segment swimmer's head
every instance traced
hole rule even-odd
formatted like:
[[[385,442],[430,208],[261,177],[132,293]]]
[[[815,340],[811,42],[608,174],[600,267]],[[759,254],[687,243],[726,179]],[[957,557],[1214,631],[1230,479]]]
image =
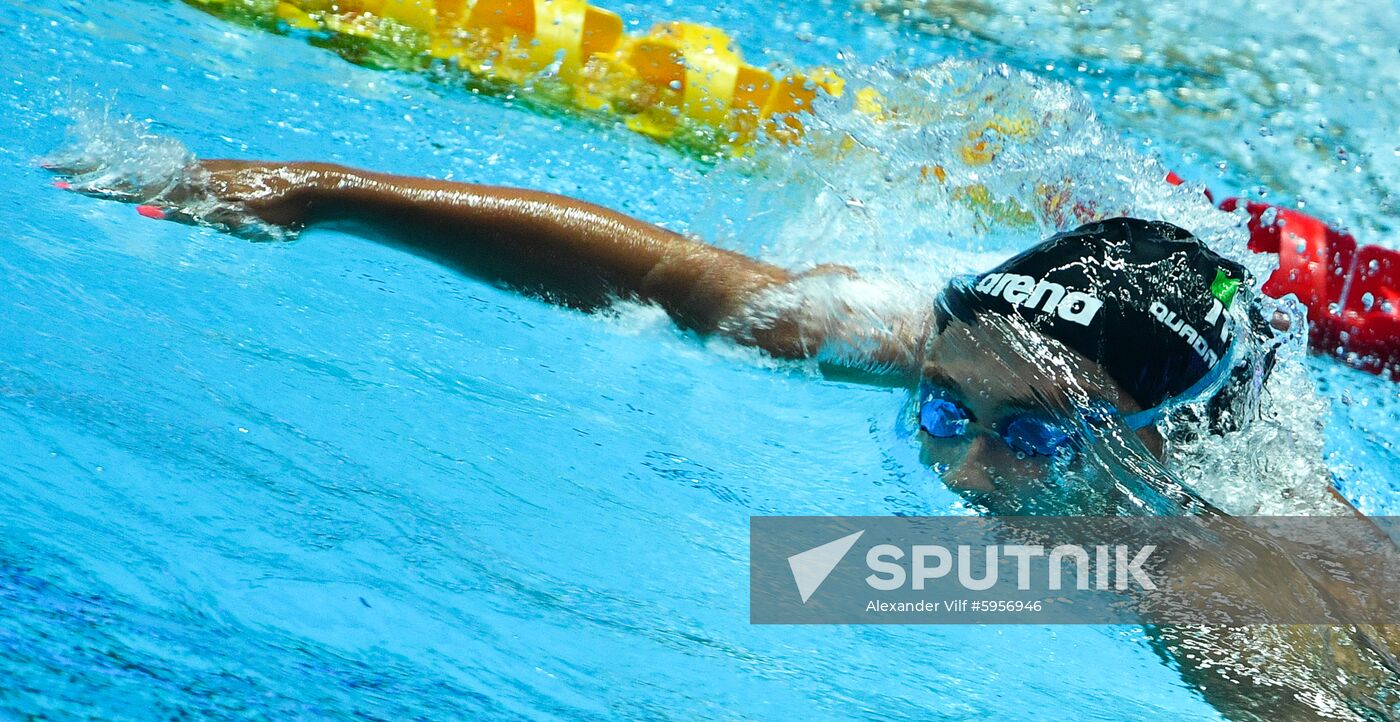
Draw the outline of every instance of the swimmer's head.
[[[1030,327],[1098,365],[1145,411],[1136,412],[1130,422],[1137,429],[1152,422],[1154,413],[1167,402],[1203,393],[1226,358],[1235,329],[1228,311],[1247,274],[1244,267],[1215,253],[1188,232],[1168,223],[1119,218],[1094,223],[1054,236],[980,276],[951,284],[943,293],[941,305],[951,317],[972,325],[987,315],[1018,318]]]
[[[1207,397],[1220,389],[1233,364],[1232,343],[1236,330],[1229,310],[1238,290],[1248,286],[1246,269],[1210,250],[1186,231],[1169,223],[1122,218],[1093,223],[1052,237],[982,275],[955,280],[939,297],[937,327],[927,350],[917,408],[932,460],[948,472],[966,477],[952,485],[990,490],[1001,476],[1011,481],[1044,474],[1045,467],[1064,464],[1083,448],[1093,425],[1112,421],[1134,431],[1150,445],[1161,442],[1151,427],[1173,404]]]

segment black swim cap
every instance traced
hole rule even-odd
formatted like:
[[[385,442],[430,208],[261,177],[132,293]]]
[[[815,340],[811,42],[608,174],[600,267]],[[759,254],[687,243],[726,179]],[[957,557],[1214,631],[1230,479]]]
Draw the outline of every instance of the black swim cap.
[[[1237,291],[1249,279],[1243,266],[1218,255],[1184,229],[1165,222],[1118,218],[1092,223],[1052,237],[969,282],[951,284],[943,293],[943,305],[956,317],[972,325],[981,312],[1020,317],[1038,331],[1098,363],[1144,409],[1152,409],[1197,387],[1223,370],[1234,328],[1228,310]]]

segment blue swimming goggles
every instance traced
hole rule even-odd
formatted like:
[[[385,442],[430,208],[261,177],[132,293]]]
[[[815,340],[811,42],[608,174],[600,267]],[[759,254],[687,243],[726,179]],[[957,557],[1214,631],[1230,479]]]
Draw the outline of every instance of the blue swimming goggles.
[[[1077,447],[1078,433],[1067,423],[1059,423],[1041,417],[1033,413],[1024,413],[1012,417],[1001,426],[1000,435],[1008,446],[1017,452],[1029,457],[1036,456],[1054,458],[1073,454]],[[920,389],[919,423],[922,429],[931,436],[937,438],[952,438],[964,435],[972,416],[963,406],[941,395],[932,386],[925,384]]]
[[[1072,455],[1082,443],[1085,431],[1071,420],[1050,420],[1032,411],[1011,417],[1002,427],[999,434],[1008,446],[1019,453],[1029,457],[1037,456],[1054,458]],[[922,383],[919,392],[919,421],[921,429],[934,438],[951,438],[963,436],[972,417],[965,407],[950,399],[931,384]],[[1173,407],[1182,403],[1207,396],[1219,387],[1234,362],[1233,343],[1229,354],[1202,378],[1181,394],[1153,408],[1123,415],[1122,420],[1127,427],[1136,431],[1156,423]],[[1094,407],[1080,410],[1083,419],[1092,427],[1104,426],[1117,412],[1105,402]]]

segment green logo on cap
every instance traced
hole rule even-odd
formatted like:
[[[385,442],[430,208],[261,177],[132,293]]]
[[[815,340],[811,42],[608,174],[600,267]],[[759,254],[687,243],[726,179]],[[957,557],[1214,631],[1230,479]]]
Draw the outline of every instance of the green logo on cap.
[[[1224,269],[1219,269],[1210,287],[1210,293],[1223,304],[1225,308],[1229,309],[1241,283],[1240,279],[1231,278]]]

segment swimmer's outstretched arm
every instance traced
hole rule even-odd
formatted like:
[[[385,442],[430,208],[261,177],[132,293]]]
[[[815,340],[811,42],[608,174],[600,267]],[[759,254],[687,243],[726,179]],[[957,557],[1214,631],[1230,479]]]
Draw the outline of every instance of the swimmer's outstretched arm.
[[[923,319],[888,319],[874,343],[832,337],[849,331],[788,305],[788,311],[756,312],[754,306],[762,294],[777,292],[800,278],[823,274],[855,275],[845,267],[825,266],[800,274],[713,246],[590,203],[548,193],[368,172],[331,164],[212,160],[201,163],[208,174],[205,191],[224,201],[237,203],[269,223],[294,229],[321,224],[356,224],[400,245],[472,273],[489,276],[568,305],[592,308],[616,296],[657,303],[681,326],[701,333],[726,335],[780,358],[810,358],[829,342],[860,349],[861,358],[852,365],[898,375],[917,373],[916,353]]]

